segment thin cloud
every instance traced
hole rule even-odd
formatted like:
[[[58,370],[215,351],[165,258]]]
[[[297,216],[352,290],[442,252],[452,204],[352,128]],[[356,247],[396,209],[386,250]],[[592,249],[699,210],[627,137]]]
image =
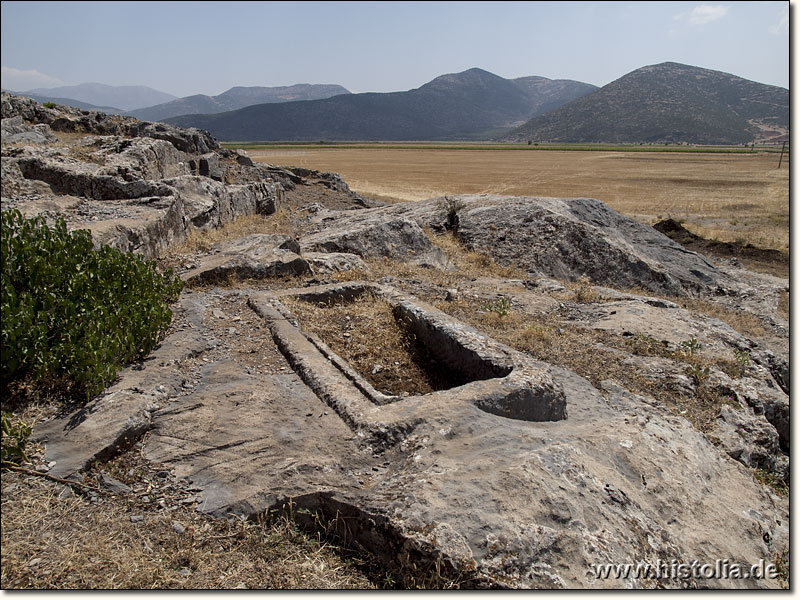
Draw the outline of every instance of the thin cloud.
[[[22,70],[11,67],[3,66],[0,69],[0,76],[2,80],[2,88],[17,91],[26,91],[33,88],[44,87],[49,87],[63,85],[63,81],[59,79],[40,72],[35,70]]]
[[[705,25],[706,24],[720,19],[727,15],[729,8],[728,6],[718,5],[714,6],[708,5],[702,5],[697,7],[696,7],[689,13],[688,18],[689,24],[693,26]]]
[[[787,5],[779,14],[778,12],[779,21],[768,29],[769,33],[778,36],[790,33],[789,32],[789,24],[790,20],[789,9]]]
[[[671,18],[675,21],[687,21],[694,27],[717,21],[728,14],[728,9],[731,7],[721,5],[713,6],[707,4],[703,4],[699,6],[695,6],[691,11],[679,13]]]

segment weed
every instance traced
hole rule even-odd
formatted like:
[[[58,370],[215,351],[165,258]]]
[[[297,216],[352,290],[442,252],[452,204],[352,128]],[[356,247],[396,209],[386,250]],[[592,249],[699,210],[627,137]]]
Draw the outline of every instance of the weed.
[[[626,342],[629,350],[633,353],[642,356],[655,356],[665,358],[674,358],[674,352],[670,351],[668,342],[664,341],[660,341],[648,335],[641,333],[637,333],[632,337],[627,339]]]
[[[777,578],[780,583],[782,588],[787,589],[789,588],[790,567],[789,558],[789,549],[787,548],[781,552],[776,552],[773,560],[777,573]],[[788,487],[786,487],[783,495],[788,495]]]
[[[590,279],[587,276],[583,275],[574,283],[569,286],[573,292],[573,298],[576,302],[583,303],[593,303],[600,302],[604,299],[600,294],[596,292]]]
[[[735,349],[734,352],[735,377],[743,377],[746,372],[747,367],[751,361],[750,350],[743,350]]]
[[[769,487],[779,496],[786,497],[789,495],[789,486],[780,478],[775,473],[756,468],[753,472],[755,479],[760,483]]]
[[[697,353],[699,353],[703,346],[694,336],[688,340],[681,342],[681,346],[688,355],[693,356]]]
[[[444,210],[447,220],[447,225],[449,229],[454,230],[458,228],[458,213],[467,205],[457,198],[453,198],[446,196],[440,200],[440,207]]]
[[[48,102],[44,102],[42,105],[44,108],[53,109],[57,107],[57,105],[55,102],[49,101]]]
[[[705,367],[695,364],[689,364],[686,371],[697,387],[701,386],[711,375],[711,371],[709,367]]]
[[[25,449],[27,442],[32,430],[31,426],[21,420],[17,419],[16,422],[12,422],[12,415],[6,412],[2,412],[2,424],[1,461],[2,467],[5,467],[17,465],[28,460]]]
[[[500,296],[491,302],[484,302],[482,305],[482,309],[487,312],[491,312],[496,314],[501,317],[506,317],[511,313],[512,305],[509,299],[504,296]]]

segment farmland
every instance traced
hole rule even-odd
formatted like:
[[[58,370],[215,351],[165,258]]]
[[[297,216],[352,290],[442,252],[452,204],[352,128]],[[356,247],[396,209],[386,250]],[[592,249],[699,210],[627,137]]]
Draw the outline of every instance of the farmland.
[[[789,251],[789,177],[788,158],[784,155],[782,167],[778,168],[779,156],[777,152],[705,149],[692,151],[669,148],[620,151],[616,148],[586,150],[518,150],[462,145],[456,147],[415,145],[333,146],[322,145],[247,147],[248,154],[256,161],[337,172],[359,193],[387,201],[418,200],[440,195],[490,193],[499,194],[598,198],[625,215],[650,224],[667,217],[682,220],[687,229],[706,238],[745,242],[761,247]]]

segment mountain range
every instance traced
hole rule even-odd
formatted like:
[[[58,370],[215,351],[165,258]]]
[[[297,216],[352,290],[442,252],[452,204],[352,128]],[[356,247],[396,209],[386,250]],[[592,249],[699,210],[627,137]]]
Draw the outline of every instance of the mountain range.
[[[88,110],[124,114],[148,121],[165,121],[186,127],[200,127],[224,141],[317,140],[496,140],[519,142],[559,142],[741,144],[756,141],[789,139],[789,90],[762,84],[727,73],[671,62],[639,68],[600,88],[576,81],[532,76],[508,80],[478,68],[438,77],[418,88],[401,92],[352,94],[342,86],[302,84],[277,87],[236,87],[216,96],[197,95],[179,98],[142,86],[117,87],[94,84],[39,89],[18,93],[42,102],[65,104]]]
[[[343,94],[350,94],[349,90],[339,85],[319,84],[298,84],[290,86],[264,87],[234,87],[217,96],[210,96],[200,94],[177,99],[161,104],[130,111],[128,115],[147,121],[161,121],[174,116],[193,114],[212,114],[230,111],[257,104],[287,102],[322,99]]]
[[[79,85],[48,88],[38,88],[25,91],[21,94],[27,96],[36,95],[46,97],[55,97],[75,100],[97,106],[114,107],[122,111],[128,111],[146,107],[174,100],[175,96],[144,86],[113,86],[97,83],[84,83]]]
[[[505,79],[477,67],[463,72],[443,75],[418,88],[402,92],[340,95],[321,100],[254,105],[239,110],[211,115],[187,115],[165,120],[180,126],[205,128],[220,140],[426,140],[486,139],[594,90],[596,86],[571,80],[552,80],[541,77]]]
[[[722,72],[670,62],[640,68],[595,91],[536,118],[509,133],[504,139],[512,141],[647,143],[686,142],[698,144],[740,144],[789,132],[789,89],[765,85]]]

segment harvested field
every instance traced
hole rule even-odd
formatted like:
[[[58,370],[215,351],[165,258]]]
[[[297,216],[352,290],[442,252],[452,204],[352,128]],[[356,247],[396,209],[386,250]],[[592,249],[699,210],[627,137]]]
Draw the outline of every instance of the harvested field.
[[[789,163],[778,169],[778,155],[774,153],[732,154],[673,152],[653,152],[493,150],[305,148],[301,149],[248,149],[249,155],[257,161],[337,172],[359,193],[385,200],[418,200],[446,194],[488,193],[566,197],[590,197],[600,199],[623,214],[649,224],[670,217],[682,221],[689,231],[708,239],[747,242],[759,247],[789,251]]]

